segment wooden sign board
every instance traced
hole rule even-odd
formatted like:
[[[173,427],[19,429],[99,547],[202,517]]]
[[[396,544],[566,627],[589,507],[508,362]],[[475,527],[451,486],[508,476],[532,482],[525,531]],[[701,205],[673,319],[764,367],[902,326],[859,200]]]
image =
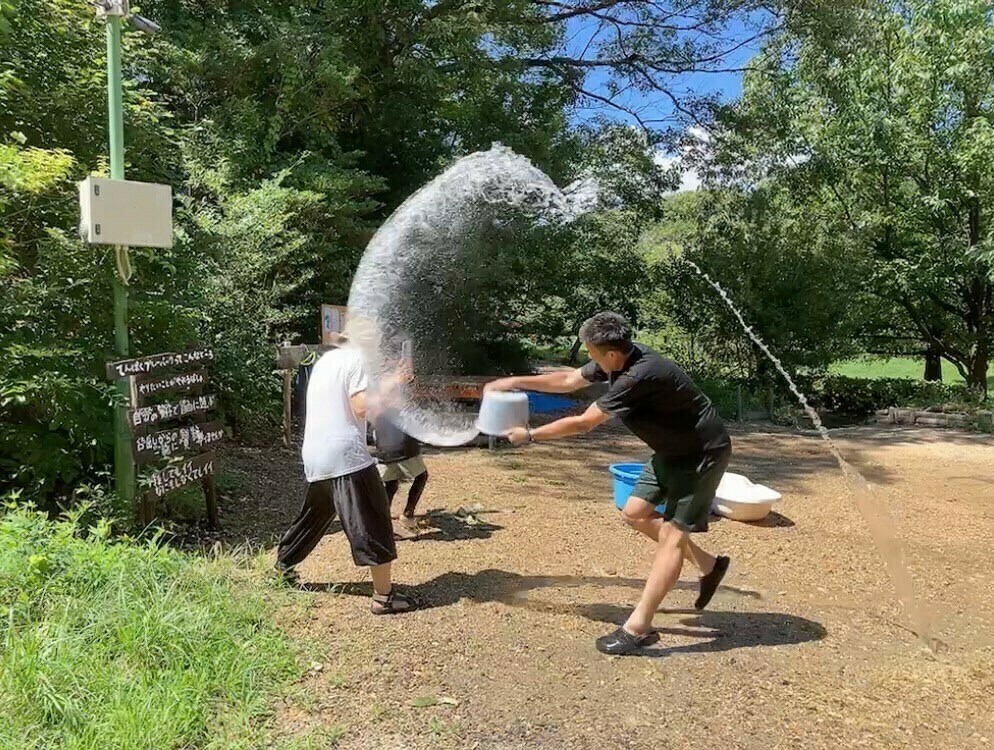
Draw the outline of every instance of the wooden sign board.
[[[217,404],[217,397],[214,393],[184,398],[175,401],[132,409],[128,411],[128,423],[134,435],[146,434],[162,423],[187,416],[205,413],[216,408]]]
[[[321,305],[321,342],[325,345],[333,345],[339,343],[341,334],[344,333],[348,316],[348,308],[345,306],[327,305]]]
[[[150,500],[158,499],[171,492],[181,488],[191,483],[204,480],[214,474],[216,457],[212,452],[199,455],[181,463],[165,468],[151,476],[151,487],[145,496]]]
[[[135,378],[135,392],[140,403],[142,399],[161,394],[188,391],[196,392],[204,387],[208,381],[206,373],[202,370],[197,370],[192,372],[180,374],[163,376],[146,376]]]
[[[214,447],[224,439],[225,434],[220,422],[216,421],[197,425],[179,427],[136,437],[134,441],[135,460],[139,464],[151,463],[161,459],[167,459],[177,454],[193,450],[203,451]]]
[[[200,347],[182,352],[157,354],[148,357],[111,362],[106,365],[107,377],[112,379],[133,376],[147,375],[165,369],[203,364],[214,360],[214,353],[212,349],[204,347]]]
[[[217,420],[163,429],[165,423],[196,415],[204,415],[217,407],[218,399],[215,394],[203,394],[208,378],[204,365],[214,361],[215,355],[210,347],[200,346],[180,352],[166,352],[139,358],[114,361],[106,365],[107,378],[118,380],[128,379],[131,407],[127,412],[127,423],[132,435],[133,464],[146,465],[172,459],[174,462],[149,475],[150,489],[144,493],[141,505],[142,520],[148,525],[154,520],[157,502],[171,492],[194,482],[202,483],[207,508],[209,527],[214,530],[218,524],[217,490],[214,478],[216,456],[212,450],[224,439],[223,425]],[[165,403],[148,405],[147,400],[171,393],[189,394]],[[175,462],[181,455],[196,452],[196,456]]]

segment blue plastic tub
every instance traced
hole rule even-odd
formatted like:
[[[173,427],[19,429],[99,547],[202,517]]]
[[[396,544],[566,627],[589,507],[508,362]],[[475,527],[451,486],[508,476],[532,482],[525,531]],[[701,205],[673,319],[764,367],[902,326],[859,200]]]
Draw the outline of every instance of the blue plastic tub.
[[[622,509],[631,493],[643,468],[643,464],[635,463],[624,463],[622,464],[613,464],[608,468],[613,478],[613,496],[616,507]],[[661,504],[657,509],[661,514],[665,508]]]
[[[528,399],[530,413],[552,413],[566,411],[574,409],[578,403],[573,400],[559,395],[532,392],[526,392]]]

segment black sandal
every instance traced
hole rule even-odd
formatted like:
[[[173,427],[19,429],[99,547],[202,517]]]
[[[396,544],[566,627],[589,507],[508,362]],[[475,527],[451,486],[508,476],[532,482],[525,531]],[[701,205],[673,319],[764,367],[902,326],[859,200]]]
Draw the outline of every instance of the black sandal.
[[[658,640],[658,635],[654,630],[642,635],[636,635],[628,632],[623,627],[619,627],[615,632],[597,639],[596,644],[597,650],[608,655],[631,655],[640,654],[645,646],[652,644]]]
[[[417,608],[415,603],[398,590],[396,586],[391,588],[390,594],[385,595],[373,594],[371,605],[371,612],[375,615],[388,615],[405,613],[412,611]]]
[[[703,610],[708,604],[717,590],[729,567],[730,558],[726,556],[717,556],[712,572],[700,578],[699,593],[694,605],[696,610]]]

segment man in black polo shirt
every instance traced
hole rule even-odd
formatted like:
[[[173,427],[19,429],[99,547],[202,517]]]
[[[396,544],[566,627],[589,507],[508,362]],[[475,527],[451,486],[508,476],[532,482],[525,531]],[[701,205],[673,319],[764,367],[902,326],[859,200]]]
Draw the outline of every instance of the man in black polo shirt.
[[[631,328],[622,316],[604,311],[584,322],[579,334],[592,360],[581,369],[539,375],[505,378],[489,384],[489,390],[523,389],[553,393],[569,393],[593,382],[609,382],[609,390],[580,416],[567,417],[535,429],[517,428],[506,436],[514,444],[551,440],[588,432],[615,416],[654,451],[652,460],[644,469],[622,512],[627,524],[657,542],[657,552],[640,601],[623,626],[596,641],[598,650],[610,654],[633,654],[656,638],[651,624],[659,606],[678,579],[686,556],[701,570],[700,592],[694,607],[704,609],[727,571],[729,558],[710,555],[689,539],[691,530],[707,521],[712,499],[731,456],[731,439],[711,402],[679,366],[645,346],[632,341]],[[663,503],[666,510],[661,517],[654,508]]]
[[[387,410],[374,421],[374,434],[379,473],[386,487],[388,498],[392,502],[399,488],[401,481],[410,481],[411,485],[404,510],[399,520],[397,535],[406,539],[417,536],[418,528],[415,512],[428,480],[428,470],[421,455],[422,451],[420,442],[403,431],[397,424],[398,420],[395,411]]]

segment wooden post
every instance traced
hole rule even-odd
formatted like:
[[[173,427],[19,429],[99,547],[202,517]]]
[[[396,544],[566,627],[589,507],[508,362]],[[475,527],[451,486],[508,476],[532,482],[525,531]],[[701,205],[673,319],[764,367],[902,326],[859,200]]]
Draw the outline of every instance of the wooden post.
[[[155,498],[152,492],[146,492],[142,494],[142,505],[141,514],[143,525],[148,526],[152,523],[155,517]]]
[[[774,386],[770,383],[768,393],[768,409],[769,417],[770,421],[773,421],[774,413]]]
[[[219,526],[218,520],[217,489],[214,474],[210,474],[202,480],[202,486],[205,498],[208,515],[208,528],[213,531],[217,530]]]
[[[283,370],[283,376],[284,380],[283,387],[283,395],[284,399],[283,408],[283,443],[286,448],[291,447],[292,434],[292,370]]]
[[[741,384],[738,384],[736,394],[736,421],[741,422],[743,417],[742,394],[742,389]]]

